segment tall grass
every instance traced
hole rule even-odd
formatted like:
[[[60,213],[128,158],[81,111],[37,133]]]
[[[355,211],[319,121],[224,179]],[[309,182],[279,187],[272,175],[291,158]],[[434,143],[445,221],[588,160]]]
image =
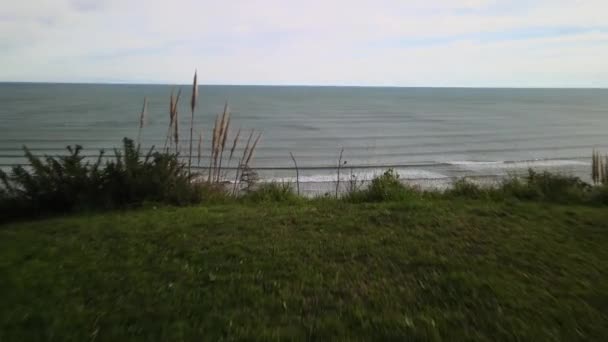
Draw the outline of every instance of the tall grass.
[[[417,190],[401,182],[399,174],[396,171],[389,169],[379,176],[374,178],[371,182],[368,187],[363,189],[355,188],[345,194],[344,199],[350,202],[372,202],[395,201],[399,201],[411,199],[413,195],[417,193]]]
[[[139,146],[141,143],[141,136],[143,128],[145,124],[145,122],[147,115],[147,107],[148,103],[147,101],[147,97],[144,97],[144,101],[142,109],[140,116],[139,123],[138,137],[137,140]]]
[[[194,129],[195,124],[194,119],[198,102],[198,77],[195,71],[190,102],[190,132],[188,142],[187,169],[192,179],[196,178],[198,182],[204,178],[208,184],[217,184],[227,182],[226,176],[229,174],[223,170],[224,155],[231,132],[232,117],[229,109],[228,102],[226,102],[222,113],[216,116],[212,129],[209,153],[204,153],[204,129],[198,135],[198,142],[195,142]],[[173,90],[170,95],[169,112],[169,124],[163,149],[167,154],[172,149],[176,155],[180,153],[179,103],[181,95],[181,89],[177,90],[177,96]],[[252,135],[244,148],[244,156],[240,160],[235,171],[236,177],[234,182],[238,184],[243,169],[250,169],[250,165],[261,134],[260,132],[251,146],[251,139],[256,131],[252,131]],[[228,168],[240,142],[241,128],[233,137],[228,160]],[[199,172],[195,173],[192,170],[193,149],[195,144],[197,145],[196,160]],[[200,164],[207,165],[206,175],[201,174]],[[203,160],[206,155],[208,161]]]
[[[197,166],[201,167],[200,166],[202,155],[203,141],[203,133],[202,130],[199,134],[199,137],[197,151]]]
[[[290,156],[294,164],[295,169],[296,173],[296,178],[297,194],[299,197],[300,193],[300,183],[299,170],[297,162],[292,152],[290,152]]]
[[[230,152],[228,162],[228,167],[230,167],[233,156],[236,148],[238,144],[241,132],[241,128],[239,128],[236,135],[235,135],[232,146],[230,150]]]
[[[598,150],[593,150],[592,159],[592,179],[593,183],[597,185],[597,184],[608,185],[608,155],[602,155]]]
[[[191,175],[191,165],[192,159],[193,143],[194,121],[194,114],[197,103],[198,91],[197,74],[196,69],[194,75],[192,92],[191,97],[191,109],[190,132],[189,150],[188,161],[188,171]]]
[[[178,107],[179,101],[181,94],[181,89],[179,89],[177,95],[178,96],[174,96],[174,91],[172,91],[170,96],[169,115],[169,125],[166,139],[164,149],[168,153],[170,149],[173,144],[175,145],[175,153],[179,153],[179,124]]]
[[[262,135],[261,131],[251,145],[251,142],[255,132],[256,131],[252,130],[244,150],[243,155],[239,162],[236,172],[235,182],[233,191],[236,196],[237,190],[241,188],[241,183],[245,182],[247,191],[251,190],[253,185],[257,182],[258,178],[257,174],[250,166],[250,162],[254,154],[255,149]]]
[[[335,197],[338,198],[339,195],[341,171],[343,164],[342,162],[344,149],[343,147],[340,151],[337,167],[337,176],[335,193]]]
[[[223,155],[230,124],[230,114],[228,108],[228,103],[225,104],[219,129],[215,149],[216,152],[215,157],[214,164],[218,166],[215,172],[216,182],[220,181],[222,165]]]

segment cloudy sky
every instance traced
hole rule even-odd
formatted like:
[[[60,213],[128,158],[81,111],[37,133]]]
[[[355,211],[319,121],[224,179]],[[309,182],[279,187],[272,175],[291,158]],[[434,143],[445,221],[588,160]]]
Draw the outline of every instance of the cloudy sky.
[[[187,83],[196,67],[202,84],[292,84],[321,85],[547,87],[608,87],[608,0],[600,0],[238,0],[218,1],[196,0],[25,0],[17,1],[7,0],[0,8],[0,81]]]

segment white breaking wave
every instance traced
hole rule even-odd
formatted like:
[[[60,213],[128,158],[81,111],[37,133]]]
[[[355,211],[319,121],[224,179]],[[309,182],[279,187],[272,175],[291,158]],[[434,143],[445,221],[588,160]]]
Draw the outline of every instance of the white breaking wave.
[[[426,170],[416,169],[394,169],[398,174],[400,179],[408,180],[427,179],[444,179],[450,177],[439,173]],[[386,170],[377,169],[377,170],[360,171],[354,172],[351,174],[349,170],[343,170],[340,175],[340,182],[347,182],[353,178],[359,181],[369,181],[383,174]],[[315,183],[336,182],[337,178],[337,172],[333,174],[304,175],[299,177],[299,183]],[[289,177],[273,177],[261,179],[262,182],[283,182],[287,183],[296,181],[296,176],[291,176]]]
[[[406,166],[398,166],[392,167],[402,180],[409,182],[425,181],[438,182],[444,182],[458,178],[471,176],[478,177],[503,177],[511,172],[532,168],[538,170],[556,168],[574,167],[580,169],[590,166],[589,162],[574,160],[545,159],[545,160],[511,161],[450,161],[442,163],[422,165],[418,167]],[[378,166],[370,169],[352,168],[356,171],[351,172],[351,167],[342,169],[340,173],[340,182],[348,182],[355,179],[359,182],[368,182],[384,173],[389,167]],[[337,179],[337,169],[313,172],[309,169],[300,170],[299,183],[334,183]],[[267,170],[261,170],[259,182],[264,183],[296,183],[295,169],[292,170],[279,170],[283,175],[273,175]]]
[[[531,160],[527,161],[519,161],[507,162],[501,161],[497,162],[489,161],[491,162],[479,161],[451,161],[445,163],[451,165],[470,170],[493,169],[519,169],[528,168],[551,167],[578,166],[590,165],[591,163],[573,160]]]

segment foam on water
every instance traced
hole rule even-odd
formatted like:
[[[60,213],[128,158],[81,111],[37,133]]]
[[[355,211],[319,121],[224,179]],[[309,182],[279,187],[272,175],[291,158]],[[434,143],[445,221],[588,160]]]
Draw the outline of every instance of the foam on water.
[[[394,169],[399,175],[400,179],[407,180],[441,179],[448,178],[446,175],[428,170],[418,169]],[[383,174],[387,170],[383,169],[375,169],[371,170],[349,172],[351,170],[342,170],[340,176],[340,182],[346,182],[355,179],[358,181],[369,181]],[[337,178],[337,171],[332,173],[327,173],[299,176],[299,183],[313,183],[336,182]],[[287,177],[277,177],[263,178],[262,182],[296,182],[296,176],[289,176]]]
[[[463,160],[421,165],[381,166],[374,168],[352,166],[341,170],[340,182],[347,182],[354,179],[360,182],[367,182],[383,174],[387,169],[392,168],[398,173],[401,180],[410,183],[422,182],[426,183],[441,184],[463,177],[468,177],[482,179],[498,179],[513,173],[524,172],[530,168],[538,171],[547,170],[575,174],[583,178],[586,177],[590,163],[577,160],[533,160],[511,161],[469,161]],[[328,169],[310,170],[300,170],[299,183],[335,183],[337,179],[337,169]],[[291,183],[296,182],[295,169],[281,171],[281,175],[260,174],[262,182],[284,182]]]
[[[579,166],[590,165],[590,163],[576,160],[554,160],[543,159],[539,160],[511,161],[452,161],[446,162],[446,164],[472,170],[481,169],[514,169],[527,168],[552,167],[575,166]]]

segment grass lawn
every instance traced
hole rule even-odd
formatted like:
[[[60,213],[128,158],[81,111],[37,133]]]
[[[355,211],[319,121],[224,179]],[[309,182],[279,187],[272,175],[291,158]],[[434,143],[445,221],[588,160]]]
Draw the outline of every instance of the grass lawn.
[[[506,203],[468,200],[418,199],[407,202],[352,204],[322,200],[297,203],[228,204],[185,208],[167,207],[65,217],[0,226],[0,341],[82,341],[155,340],[166,341],[306,339],[329,340],[402,340],[406,338],[417,340],[601,340],[608,337],[608,209],[514,202]]]

